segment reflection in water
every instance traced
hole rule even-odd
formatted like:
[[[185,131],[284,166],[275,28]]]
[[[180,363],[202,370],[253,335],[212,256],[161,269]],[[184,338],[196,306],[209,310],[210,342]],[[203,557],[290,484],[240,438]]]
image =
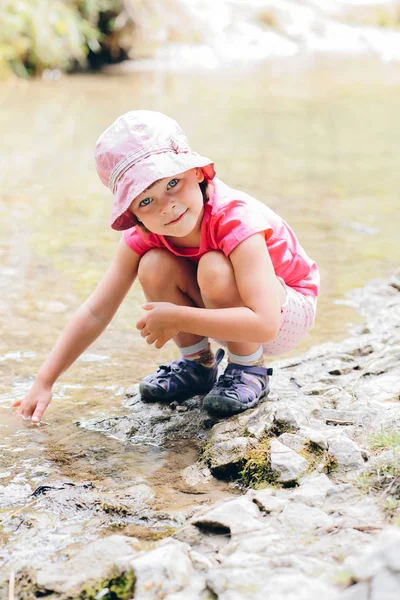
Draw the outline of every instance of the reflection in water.
[[[371,62],[318,62],[307,64],[278,61],[273,64],[252,68],[207,73],[130,72],[65,77],[59,81],[10,82],[2,88],[0,121],[3,155],[0,171],[1,188],[0,207],[0,393],[1,485],[15,484],[35,486],[56,480],[95,481],[109,488],[149,479],[172,458],[166,451],[150,447],[126,448],[116,441],[74,427],[74,420],[122,414],[121,403],[125,389],[176,353],[172,345],[158,352],[146,346],[134,327],[143,298],[136,284],[111,325],[83,359],[71,368],[56,387],[54,401],[41,427],[17,421],[8,408],[13,398],[22,397],[70,313],[88,296],[108,265],[119,236],[109,228],[110,195],[97,179],[92,155],[97,136],[119,113],[140,108],[160,110],[176,118],[186,131],[193,148],[213,158],[220,178],[268,203],[288,221],[311,256],[320,264],[322,288],[316,327],[302,349],[315,343],[343,339],[350,323],[360,320],[352,307],[341,303],[346,292],[374,277],[388,275],[396,265],[399,253],[396,203],[400,180],[394,149],[399,139],[398,101],[399,73]],[[194,461],[194,454],[182,453],[174,467],[176,471]],[[174,506],[173,482],[162,490],[167,505]]]

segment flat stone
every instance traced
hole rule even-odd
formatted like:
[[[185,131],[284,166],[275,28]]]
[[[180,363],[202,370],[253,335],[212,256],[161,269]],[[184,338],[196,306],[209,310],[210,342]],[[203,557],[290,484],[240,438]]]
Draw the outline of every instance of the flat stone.
[[[278,475],[280,481],[285,483],[295,481],[308,469],[309,465],[308,461],[304,458],[277,440],[272,439],[270,444],[271,460],[271,467]]]
[[[291,497],[292,500],[299,501],[309,506],[315,506],[323,503],[327,495],[328,490],[334,486],[328,477],[324,474],[312,474],[301,479],[300,486],[292,492]]]
[[[384,568],[377,573],[372,579],[370,583],[370,600],[399,600],[400,596],[400,573],[394,573],[388,569]]]
[[[189,486],[206,485],[213,479],[211,472],[209,468],[196,463],[187,467],[181,471],[181,477]]]
[[[253,493],[251,497],[253,502],[257,505],[260,510],[267,513],[277,512],[277,513],[282,511],[287,501],[272,494],[273,490],[267,489],[259,490]]]
[[[334,519],[321,510],[299,502],[288,502],[278,517],[281,522],[298,532],[303,532],[312,531],[320,527],[326,528],[334,525]]]
[[[296,434],[288,433],[284,433],[278,437],[277,440],[291,449],[296,452],[299,452],[304,449],[304,445],[305,441],[304,437]]]
[[[323,432],[307,427],[302,426],[299,431],[298,434],[309,440],[315,444],[319,447],[324,450],[328,450],[328,439],[327,435]]]
[[[373,401],[382,403],[397,402],[400,400],[400,378],[397,372],[392,371],[378,376],[371,376],[361,380],[359,382],[355,387],[355,394],[360,401],[367,402]]]
[[[263,527],[260,517],[260,512],[257,506],[246,497],[241,498],[229,501],[213,508],[201,516],[193,518],[192,524],[210,531],[217,530],[225,530],[232,535],[242,534],[251,531],[255,531]]]
[[[371,600],[369,583],[365,582],[361,582],[351,586],[344,591],[337,595],[336,600]]]
[[[362,469],[365,464],[362,451],[357,445],[357,444],[344,435],[329,438],[329,453],[333,455],[337,461],[339,468],[346,471]]]
[[[317,409],[312,411],[312,415],[316,418],[323,420],[326,424],[341,425],[343,426],[355,424],[359,419],[360,413],[356,411],[341,410],[327,409]]]
[[[152,599],[163,597],[167,595],[179,592],[190,587],[191,582],[195,572],[189,556],[190,545],[168,538],[155,548],[149,551],[145,551],[134,557],[129,562],[129,566],[133,568],[136,576],[135,597]]]
[[[108,576],[111,569],[117,561],[137,553],[138,541],[134,538],[118,535],[112,535],[87,544],[74,556],[70,559],[48,564],[38,571],[36,578],[38,586],[54,592],[68,594],[74,597],[79,595],[82,587],[91,581],[95,582]],[[128,563],[124,560],[124,567]]]

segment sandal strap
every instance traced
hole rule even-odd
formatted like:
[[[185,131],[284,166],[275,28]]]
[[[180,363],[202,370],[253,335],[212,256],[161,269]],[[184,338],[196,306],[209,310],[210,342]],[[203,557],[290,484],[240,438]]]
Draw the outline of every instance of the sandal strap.
[[[273,375],[273,369],[271,368],[252,366],[243,365],[238,363],[229,363],[225,372],[227,375],[232,371],[240,371],[255,375],[264,377]]]

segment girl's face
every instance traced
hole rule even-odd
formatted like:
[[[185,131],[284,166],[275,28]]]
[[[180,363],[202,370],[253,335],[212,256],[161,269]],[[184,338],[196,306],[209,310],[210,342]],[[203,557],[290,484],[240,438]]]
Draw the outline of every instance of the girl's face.
[[[129,208],[136,218],[151,232],[165,236],[183,237],[189,235],[199,224],[203,211],[203,195],[199,185],[204,176],[200,168],[194,168],[174,176],[161,179],[153,184],[133,200]]]

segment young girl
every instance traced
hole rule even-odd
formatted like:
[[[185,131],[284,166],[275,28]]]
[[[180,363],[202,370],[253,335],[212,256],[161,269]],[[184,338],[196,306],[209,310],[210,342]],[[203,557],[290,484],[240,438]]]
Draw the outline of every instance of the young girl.
[[[276,355],[291,350],[305,337],[314,322],[319,283],[318,267],[306,254],[290,227],[268,207],[244,193],[230,188],[216,177],[212,161],[192,151],[183,132],[174,120],[160,113],[141,110],[122,115],[102,134],[97,143],[95,159],[100,179],[113,193],[111,228],[124,231],[112,264],[95,290],[70,321],[41,368],[31,389],[24,399],[14,403],[20,415],[38,423],[51,400],[52,387],[58,378],[106,328],[137,276],[148,301],[143,307],[146,311],[136,324],[146,342],[160,348],[172,338],[183,356],[168,365],[163,365],[140,383],[142,398],[149,401],[178,401],[197,394],[206,394],[202,404],[207,411],[223,415],[229,415],[254,407],[269,391],[268,377],[273,372],[264,366],[263,354]],[[217,380],[218,365],[225,353],[220,349],[214,357],[208,338],[224,340],[228,351],[228,367]]]

